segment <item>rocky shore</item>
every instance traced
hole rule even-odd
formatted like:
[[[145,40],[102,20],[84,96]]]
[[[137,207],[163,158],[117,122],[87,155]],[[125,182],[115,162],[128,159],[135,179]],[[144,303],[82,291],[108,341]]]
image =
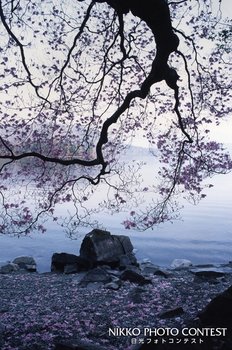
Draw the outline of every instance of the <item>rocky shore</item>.
[[[93,285],[83,287],[79,285],[79,276],[52,273],[42,274],[21,272],[0,275],[0,349],[5,350],[25,350],[38,349],[42,350],[59,349],[91,349],[88,344],[94,344],[95,349],[132,349],[137,345],[142,344],[143,337],[131,336],[115,336],[109,335],[109,329],[124,328],[141,329],[141,333],[146,328],[174,328],[182,329],[200,321],[198,315],[212,299],[232,285],[232,273],[227,273],[219,277],[214,276],[209,277],[197,276],[189,270],[172,270],[168,276],[150,274],[146,274],[146,278],[150,278],[151,282],[142,286],[134,282],[124,281],[119,290],[110,289],[105,286]],[[73,347],[75,341],[81,341],[85,344],[83,348]]]
[[[0,350],[7,350],[116,350],[133,350],[158,349],[231,350],[232,346],[232,264],[195,266],[185,260],[175,260],[170,268],[163,269],[148,262],[138,263],[131,255],[129,260],[124,257],[119,264],[108,265],[102,264],[83,269],[82,261],[74,256],[69,257],[72,261],[77,261],[82,270],[74,273],[72,264],[66,264],[66,269],[53,263],[58,260],[67,261],[69,255],[53,255],[52,264],[53,272],[41,274],[35,273],[35,265],[32,258],[18,260],[8,264],[8,269],[0,271]],[[57,265],[62,270],[57,272]],[[131,254],[131,247],[127,244],[129,250]],[[124,266],[127,259],[128,266]]]

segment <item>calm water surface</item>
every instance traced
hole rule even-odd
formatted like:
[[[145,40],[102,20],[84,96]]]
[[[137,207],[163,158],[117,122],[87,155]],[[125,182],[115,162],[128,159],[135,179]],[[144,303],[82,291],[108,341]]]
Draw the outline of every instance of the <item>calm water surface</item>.
[[[123,216],[104,216],[104,225],[112,234],[124,234],[129,235],[136,250],[137,259],[149,258],[153,263],[163,266],[170,265],[173,259],[178,258],[185,258],[191,260],[194,264],[201,263],[222,263],[232,260],[232,174],[226,175],[218,175],[209,182],[214,184],[214,187],[207,191],[207,197],[195,206],[191,204],[187,203],[181,212],[182,220],[164,224],[155,229],[144,232],[137,232],[130,230],[125,230],[121,224]],[[12,238],[0,235],[0,261],[7,261],[21,255],[31,255],[36,259],[39,272],[49,271],[51,257],[54,252],[68,252],[78,254],[80,245],[83,237],[90,229],[83,229],[79,237],[75,240],[68,239],[58,226],[53,224],[45,234],[35,234],[31,237]]]

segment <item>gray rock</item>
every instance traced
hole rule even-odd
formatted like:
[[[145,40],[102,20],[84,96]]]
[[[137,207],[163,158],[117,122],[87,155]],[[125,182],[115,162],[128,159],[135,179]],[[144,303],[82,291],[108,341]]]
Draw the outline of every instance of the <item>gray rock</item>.
[[[120,278],[112,274],[110,274],[112,281],[113,282],[119,282],[120,280],[120,284],[121,282]]]
[[[143,266],[142,268],[142,272],[145,274],[153,274],[158,271],[158,268],[154,266]]]
[[[118,235],[116,236],[117,238],[120,242],[122,246],[125,253],[132,252],[133,252],[133,248],[134,249],[129,237],[124,235]]]
[[[114,269],[107,268],[106,270],[104,267],[105,271],[107,271],[112,277],[112,278],[116,277],[114,278],[119,278],[121,274],[121,271]],[[102,265],[101,267],[103,268]]]
[[[15,258],[13,261],[13,263],[18,265],[20,269],[23,269],[29,272],[36,272],[37,268],[36,267],[36,263],[33,257],[29,256],[22,256]]]
[[[105,284],[102,282],[89,282],[89,283],[85,285],[86,284],[81,285],[81,287],[84,287],[89,290],[99,290],[99,289],[104,287]]]
[[[126,260],[132,264],[137,263],[136,259],[133,253],[133,247],[129,237],[120,235],[111,235],[110,232],[97,229],[94,229],[84,237],[80,249],[80,257],[89,261],[90,264],[94,266],[107,264],[111,267],[119,266],[121,257],[121,262],[124,258],[124,265]],[[122,257],[126,255],[126,258]]]
[[[171,267],[174,269],[186,269],[190,267],[191,265],[192,267],[192,262],[190,260],[184,259],[174,259],[172,263],[171,262]]]
[[[121,282],[120,280],[116,282],[111,282],[106,284],[105,287],[105,288],[114,290],[118,290],[121,286]]]
[[[134,255],[134,253],[129,253],[127,254],[121,255],[119,258],[119,268],[123,269],[126,268],[127,268],[127,266],[133,265],[138,266],[137,260]]]
[[[127,266],[126,270],[129,270],[133,271],[139,274],[142,274],[141,269],[138,267],[134,265],[131,265]],[[125,272],[125,269],[123,269],[124,270]],[[122,274],[122,269],[121,272]]]
[[[61,252],[63,253],[54,253],[52,256],[51,267],[51,271],[54,272],[59,272],[70,271],[72,265],[72,273],[82,271],[89,270],[90,266],[89,262],[79,256],[72,254]],[[66,269],[66,266],[70,266],[68,267]]]
[[[37,270],[37,269],[36,265],[34,265],[26,264],[24,269],[28,271],[29,272],[36,272]]]
[[[84,276],[85,276],[87,272],[79,272],[79,273],[72,275],[72,283],[79,284],[79,283]]]
[[[167,278],[173,275],[168,271],[162,269],[158,269],[158,270],[154,272],[154,275],[161,276]]]
[[[197,264],[199,265],[194,265],[194,267],[199,268],[213,268],[216,266],[212,264]]]
[[[147,262],[149,263],[142,263],[140,266],[143,274],[148,275],[153,274],[151,275],[156,275],[161,276],[166,278],[170,276],[171,276],[171,274],[170,272],[160,268],[161,267],[151,264],[153,263]]]
[[[64,268],[64,274],[70,274],[77,273],[78,271],[78,269],[77,264],[68,264],[70,265],[65,265]]]
[[[90,283],[100,282],[104,284],[111,282],[112,280],[111,276],[103,269],[99,267],[97,267],[87,272],[85,276],[80,280],[79,284],[82,286],[86,286]]]
[[[11,263],[6,263],[6,264],[1,266],[0,269],[0,273],[2,274],[6,274],[14,272],[19,270],[19,266],[17,264]]]
[[[200,272],[204,272],[205,270],[206,274],[208,271],[223,273],[225,274],[228,273],[232,273],[232,268],[230,266],[223,264],[219,265],[211,265],[213,266],[207,265],[198,265],[194,266],[189,270],[193,273]]]
[[[128,269],[124,271],[123,272],[120,277],[122,281],[128,281],[139,284],[140,285],[150,284],[152,283],[151,280],[146,278],[141,274],[133,270],[130,270]]]
[[[203,269],[199,269],[197,270],[191,270],[191,272],[195,274],[197,277],[206,278],[216,278],[223,277],[225,274],[225,272],[217,270],[213,270],[207,269],[209,270]]]

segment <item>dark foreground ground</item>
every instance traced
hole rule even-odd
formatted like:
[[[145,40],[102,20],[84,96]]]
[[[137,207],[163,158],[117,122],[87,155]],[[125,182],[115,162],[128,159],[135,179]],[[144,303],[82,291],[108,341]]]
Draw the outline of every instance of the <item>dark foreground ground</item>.
[[[201,279],[197,278],[189,271],[175,271],[168,277],[151,275],[152,283],[142,286],[126,281],[119,290],[114,290],[92,285],[90,289],[78,286],[78,275],[24,273],[0,274],[0,350],[50,350],[55,349],[55,344],[60,341],[73,338],[92,343],[101,349],[118,350],[129,350],[149,341],[151,349],[161,345],[163,340],[170,344],[162,345],[169,349],[183,349],[184,339],[177,336],[167,335],[165,339],[161,335],[157,337],[158,345],[151,346],[154,339],[149,338],[149,330],[161,328],[168,334],[168,328],[176,328],[180,330],[186,327],[197,327],[198,321],[197,315],[214,297],[232,285],[232,273],[219,278]],[[191,341],[198,344],[201,340],[200,336],[185,336],[187,350]],[[215,344],[215,349],[231,350],[228,344],[223,344],[223,339],[220,346]],[[126,336],[123,328],[132,328],[133,336]],[[168,314],[163,313],[172,309],[176,310]],[[114,335],[118,330],[119,334],[121,329],[121,336]],[[181,339],[180,347],[175,343]],[[144,337],[145,328],[147,332],[148,337]]]

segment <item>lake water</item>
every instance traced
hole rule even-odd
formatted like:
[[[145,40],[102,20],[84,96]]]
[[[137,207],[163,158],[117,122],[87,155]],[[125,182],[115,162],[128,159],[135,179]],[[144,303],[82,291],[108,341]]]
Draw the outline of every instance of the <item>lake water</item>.
[[[199,204],[195,206],[189,203],[185,203],[185,207],[181,212],[182,220],[175,221],[174,223],[166,223],[146,232],[139,232],[124,229],[121,224],[123,215],[108,216],[104,216],[103,225],[113,234],[122,234],[129,235],[136,250],[136,255],[139,260],[146,258],[151,260],[154,263],[163,266],[168,266],[176,258],[183,258],[191,260],[194,264],[205,263],[223,263],[232,260],[232,174],[215,176],[210,182],[215,186],[207,191],[207,197],[202,200]],[[45,234],[35,234],[29,237],[14,238],[0,235],[0,261],[4,261],[11,260],[20,255],[30,255],[34,257],[38,265],[38,270],[41,272],[49,271],[50,267],[51,256],[55,252],[68,252],[78,254],[82,239],[89,229],[82,229],[79,237],[75,240],[71,240],[65,236],[60,227],[54,224],[50,226]],[[144,155],[142,157],[144,161]]]

